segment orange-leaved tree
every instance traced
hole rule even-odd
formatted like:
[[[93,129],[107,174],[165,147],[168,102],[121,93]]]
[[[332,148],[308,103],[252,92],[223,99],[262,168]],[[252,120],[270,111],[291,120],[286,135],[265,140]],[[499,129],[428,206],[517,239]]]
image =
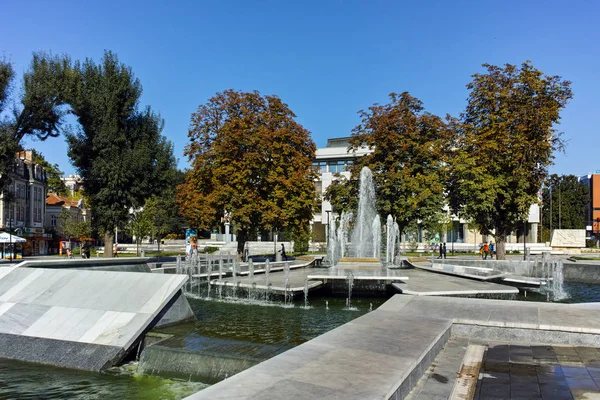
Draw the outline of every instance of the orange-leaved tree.
[[[189,138],[184,154],[189,158],[192,168],[187,172],[185,182],[178,189],[178,202],[182,214],[190,225],[202,229],[217,227],[227,212],[238,238],[238,254],[242,253],[245,242],[264,232],[282,232],[291,236],[307,234],[315,203],[314,174],[311,163],[315,153],[315,145],[306,129],[295,120],[295,115],[278,96],[263,96],[256,92],[243,92],[230,89],[216,95],[192,114]]]

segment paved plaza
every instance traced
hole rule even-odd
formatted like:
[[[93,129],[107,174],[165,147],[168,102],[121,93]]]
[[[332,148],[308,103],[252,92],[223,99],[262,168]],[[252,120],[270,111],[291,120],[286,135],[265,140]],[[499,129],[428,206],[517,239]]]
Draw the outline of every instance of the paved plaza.
[[[600,348],[600,304],[561,304],[444,297],[396,295],[376,310],[322,335],[293,349],[240,373],[191,396],[190,399],[276,399],[283,398],[310,399],[319,398],[354,399],[400,399],[406,397],[434,361],[451,337],[474,338],[488,343],[507,342],[510,346],[503,349],[494,345],[483,366],[484,373],[492,373],[485,369],[498,354],[509,354],[508,364],[511,360],[510,345],[542,343],[557,349],[561,346]],[[529,360],[527,350],[515,347],[513,356]],[[493,390],[484,381],[479,392]],[[590,363],[586,368],[591,377],[594,367]],[[555,350],[557,361],[560,365],[559,351]],[[547,360],[552,364],[553,356],[548,356]],[[518,377],[514,384],[522,383]]]

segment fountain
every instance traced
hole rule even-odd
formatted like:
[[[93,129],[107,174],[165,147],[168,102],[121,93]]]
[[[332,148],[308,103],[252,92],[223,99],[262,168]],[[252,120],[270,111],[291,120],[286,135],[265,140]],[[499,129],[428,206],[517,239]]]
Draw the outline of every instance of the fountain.
[[[381,231],[374,231],[375,223],[375,219],[380,220],[376,211],[375,204],[375,191],[372,173],[369,168],[363,167],[360,173],[359,194],[359,201],[354,230],[351,235],[351,256],[358,258],[368,258],[379,257],[380,249],[374,245],[380,242]]]
[[[381,269],[382,229],[381,220],[376,210],[375,187],[371,170],[364,166],[360,173],[359,190],[359,202],[356,214],[343,212],[340,216],[337,229],[333,223],[328,232],[328,247],[325,263],[331,266],[338,266],[346,268],[355,268],[359,262],[361,269]],[[398,260],[395,258],[396,244],[400,236],[398,226],[391,215],[387,217],[386,229],[387,235],[385,244],[386,248],[385,264],[390,267]],[[346,250],[348,237],[351,240]]]

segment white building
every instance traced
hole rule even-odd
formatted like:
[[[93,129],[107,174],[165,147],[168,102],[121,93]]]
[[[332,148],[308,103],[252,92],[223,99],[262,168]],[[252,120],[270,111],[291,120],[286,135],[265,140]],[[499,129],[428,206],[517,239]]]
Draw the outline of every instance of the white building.
[[[346,178],[350,177],[349,167],[357,158],[372,152],[367,148],[361,148],[355,153],[348,151],[350,137],[328,139],[326,147],[317,149],[313,166],[318,174],[315,184],[316,190],[320,197],[320,202],[313,217],[312,226],[312,237],[314,242],[326,242],[327,226],[334,221],[337,216],[333,212],[331,204],[323,199],[323,195],[334,179],[334,174],[339,173]],[[461,247],[477,248],[479,244],[494,238],[485,236],[469,228],[468,222],[453,216],[453,228],[440,239],[448,243],[461,243]],[[530,243],[537,243],[537,234],[540,215],[539,210],[539,205],[535,204],[531,206],[529,215],[526,241]],[[507,237],[507,243],[518,243],[523,241],[522,231]],[[414,234],[417,242],[424,242],[424,232],[420,230]],[[407,235],[403,240],[408,241]]]

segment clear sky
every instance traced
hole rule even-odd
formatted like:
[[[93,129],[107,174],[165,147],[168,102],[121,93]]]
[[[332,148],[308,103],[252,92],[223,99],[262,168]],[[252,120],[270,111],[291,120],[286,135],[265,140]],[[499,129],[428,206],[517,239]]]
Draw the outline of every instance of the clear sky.
[[[357,111],[376,103],[388,102],[388,93],[407,91],[423,101],[426,109],[439,115],[458,115],[464,107],[470,75],[482,71],[481,64],[519,64],[527,59],[546,74],[559,75],[571,81],[574,97],[562,114],[561,129],[568,144],[565,155],[558,155],[552,173],[580,175],[600,169],[600,135],[595,127],[598,108],[600,49],[600,1],[511,1],[503,0],[371,1],[313,0],[293,1],[151,1],[109,0],[97,1],[1,1],[0,54],[12,61],[20,79],[31,59],[32,52],[41,50],[67,54],[76,59],[92,58],[99,62],[105,48],[116,52],[122,62],[130,66],[143,85],[142,105],[149,105],[165,119],[164,133],[174,144],[181,169],[189,165],[183,155],[191,113],[217,92],[230,88],[278,95],[292,108],[301,124],[310,131],[318,147],[324,146],[327,138],[346,136],[359,121]],[[75,172],[68,159],[64,140],[61,136],[44,142],[29,142],[27,146],[39,149],[50,162],[57,163],[66,174]]]

